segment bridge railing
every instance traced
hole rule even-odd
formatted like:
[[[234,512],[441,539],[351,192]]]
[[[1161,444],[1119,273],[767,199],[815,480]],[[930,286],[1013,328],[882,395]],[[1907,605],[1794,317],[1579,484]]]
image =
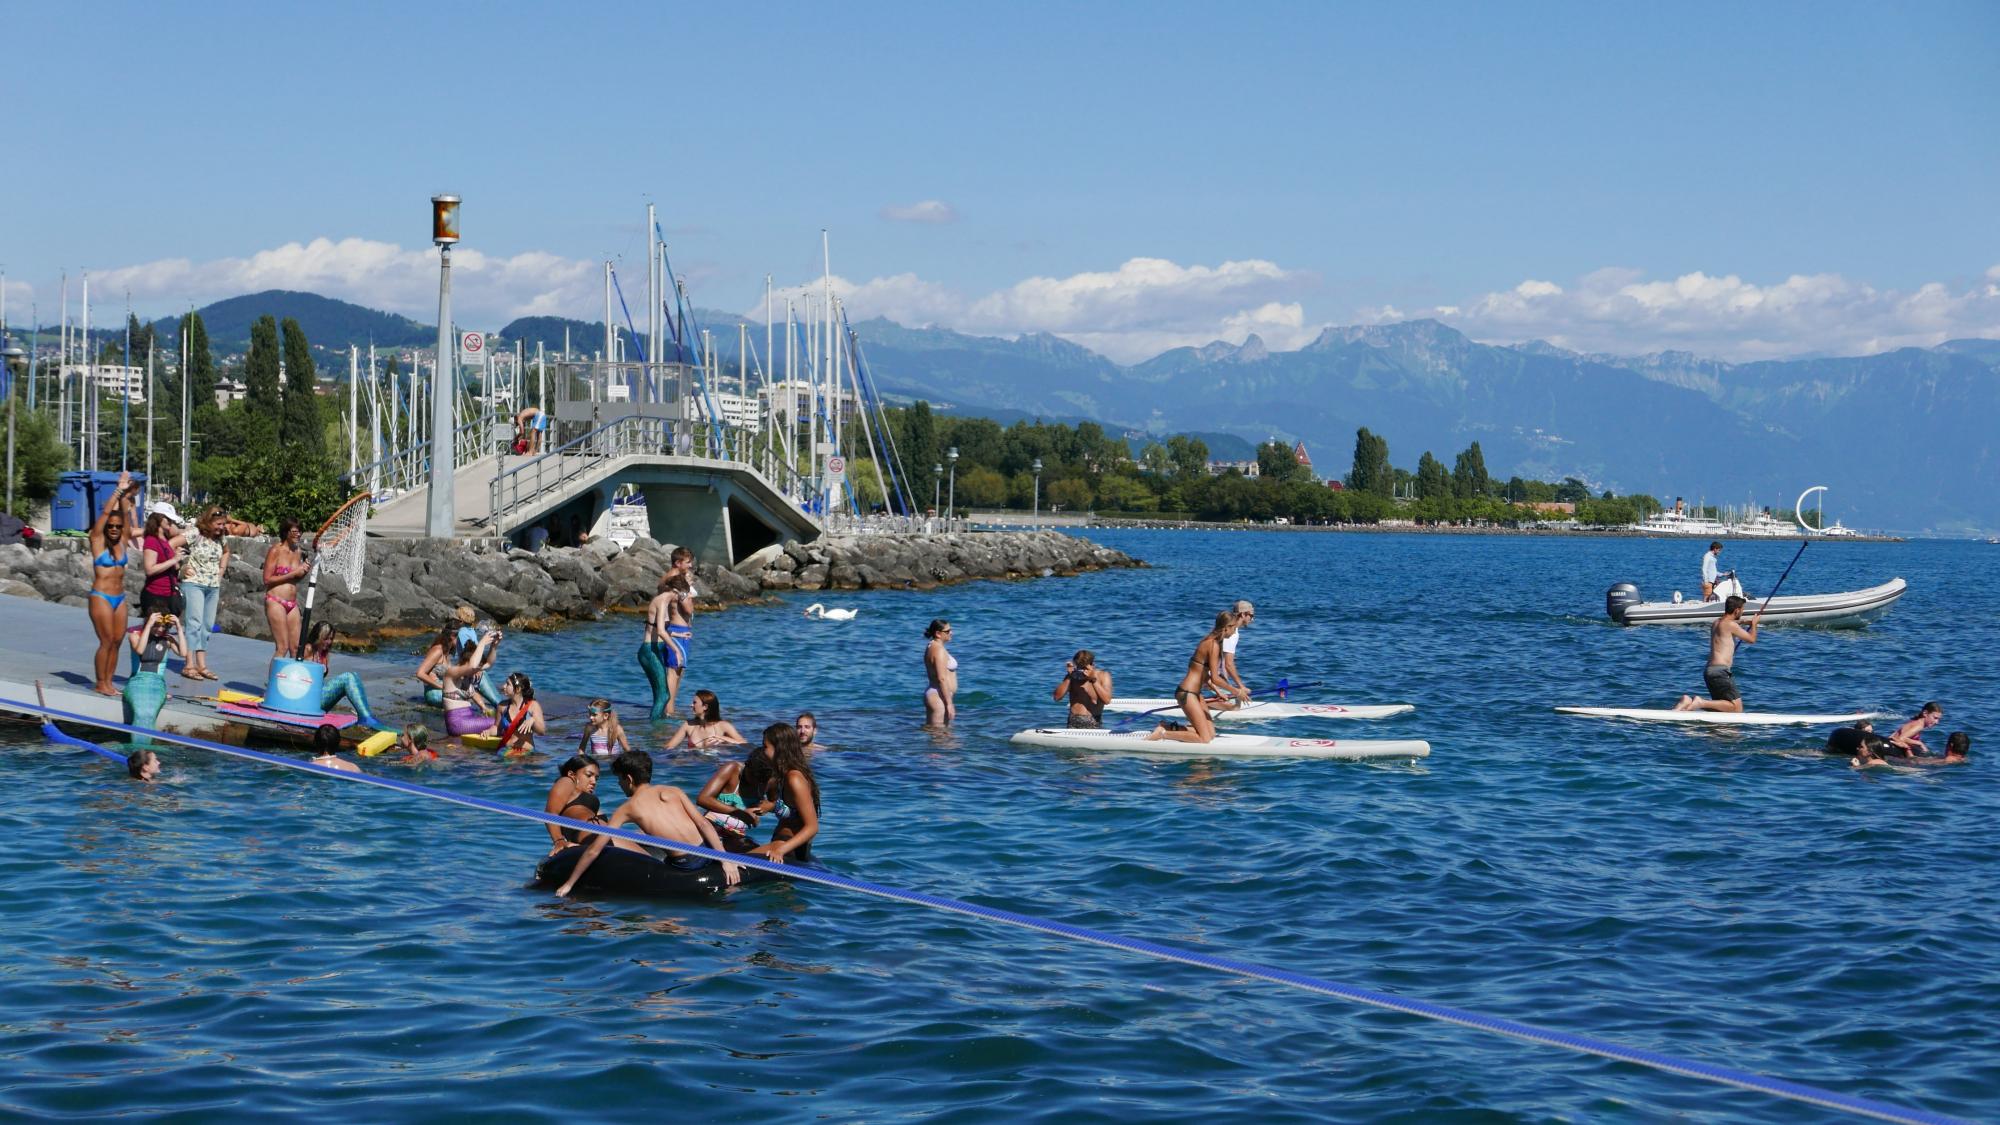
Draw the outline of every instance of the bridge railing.
[[[604,461],[630,456],[681,456],[758,471],[789,499],[803,494],[803,478],[755,436],[734,428],[713,426],[706,419],[683,419],[629,414],[589,430],[495,475],[489,485],[489,528],[498,533],[506,530],[505,514],[541,498],[595,472]]]
[[[339,478],[349,492],[365,487],[380,493],[399,493],[427,483],[431,475],[431,441],[425,440],[355,469]],[[495,450],[495,420],[490,417],[481,417],[461,424],[454,432],[455,464],[462,466]]]

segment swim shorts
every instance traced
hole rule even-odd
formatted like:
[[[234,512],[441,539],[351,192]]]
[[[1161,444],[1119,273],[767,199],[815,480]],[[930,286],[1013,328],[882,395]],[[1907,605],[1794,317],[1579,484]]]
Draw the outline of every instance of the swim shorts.
[[[1712,699],[1721,702],[1738,701],[1741,697],[1733,679],[1733,670],[1730,666],[1710,665],[1705,669],[1704,678],[1707,688]]]
[[[667,669],[683,669],[687,667],[692,634],[691,627],[680,625],[668,625],[668,638],[661,650],[662,662]]]
[[[1092,730],[1103,729],[1101,721],[1085,715],[1080,715],[1072,711],[1068,716],[1067,725],[1069,729],[1081,729]]]

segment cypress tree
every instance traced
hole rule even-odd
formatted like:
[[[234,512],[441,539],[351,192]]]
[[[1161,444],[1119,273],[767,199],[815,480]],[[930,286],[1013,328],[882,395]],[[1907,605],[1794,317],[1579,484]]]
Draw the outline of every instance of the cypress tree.
[[[1469,448],[1458,455],[1452,474],[1453,495],[1463,500],[1491,493],[1491,480],[1486,468],[1479,443],[1475,440]]]
[[[187,354],[183,358],[186,376],[190,381],[190,392],[196,405],[204,401],[212,401],[216,380],[215,361],[203,321],[199,313],[190,313],[186,317],[185,325]]]
[[[316,369],[306,337],[295,319],[287,318],[282,322],[285,375],[279,429],[280,444],[288,451],[317,464],[326,457],[324,424],[317,393]]]
[[[1363,427],[1358,430],[1353,463],[1347,487],[1359,492],[1387,497],[1393,492],[1394,476],[1389,464],[1389,455],[1386,439]]]
[[[1452,481],[1443,464],[1427,450],[1420,459],[1415,482],[1417,494],[1420,499],[1440,499],[1452,496]]]
[[[246,395],[240,407],[246,417],[240,430],[246,449],[257,449],[275,442],[279,431],[282,403],[277,323],[272,316],[261,316],[252,326],[249,351],[244,366]]]

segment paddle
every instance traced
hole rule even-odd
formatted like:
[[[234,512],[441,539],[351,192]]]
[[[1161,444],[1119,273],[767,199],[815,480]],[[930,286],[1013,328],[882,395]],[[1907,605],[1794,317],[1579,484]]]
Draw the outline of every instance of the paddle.
[[[1295,684],[1291,683],[1288,678],[1281,678],[1276,685],[1269,688],[1254,690],[1249,694],[1253,697],[1275,693],[1281,698],[1292,689],[1322,686],[1323,681],[1312,681]],[[1167,706],[1131,714],[1119,720],[1118,725],[1127,725],[1147,716],[1180,709],[1180,704],[1176,702]]]
[[[1806,548],[1811,542],[1809,537],[1813,530],[1803,519],[1802,510],[1804,499],[1816,492],[1825,492],[1825,486],[1816,486],[1803,491],[1795,504],[1795,519],[1808,537],[1802,540],[1800,548],[1766,598],[1752,621],[1753,627],[1759,622]]]

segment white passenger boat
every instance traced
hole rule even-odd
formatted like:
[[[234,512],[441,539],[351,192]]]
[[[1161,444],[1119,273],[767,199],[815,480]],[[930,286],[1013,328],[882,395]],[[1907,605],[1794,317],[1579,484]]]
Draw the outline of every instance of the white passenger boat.
[[[1824,594],[1784,595],[1766,600],[1747,595],[1746,618],[1761,612],[1764,624],[1806,624],[1827,627],[1860,627],[1881,616],[1904,594],[1907,583],[1899,576],[1877,586],[1862,590]],[[1724,597],[1733,584],[1719,586],[1717,600],[1707,602],[1675,596],[1672,601],[1644,602],[1637,585],[1619,582],[1606,593],[1607,614],[1619,624],[1710,624],[1724,612]]]

